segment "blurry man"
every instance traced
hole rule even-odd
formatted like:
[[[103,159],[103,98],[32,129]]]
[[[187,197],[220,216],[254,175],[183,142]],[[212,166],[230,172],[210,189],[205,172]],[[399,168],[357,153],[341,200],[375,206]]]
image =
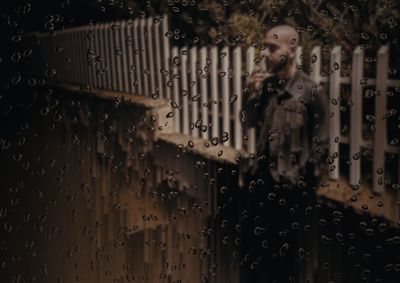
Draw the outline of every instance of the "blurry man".
[[[320,164],[326,151],[328,135],[328,106],[327,98],[320,85],[316,84],[310,77],[300,70],[296,69],[295,52],[299,42],[299,36],[293,27],[286,25],[280,25],[269,30],[265,37],[263,54],[265,58],[265,68],[256,66],[247,83],[247,91],[243,99],[242,112],[245,128],[256,127],[257,135],[256,154],[251,158],[247,170],[244,193],[245,206],[241,216],[243,236],[242,265],[244,269],[244,281],[253,282],[290,282],[290,278],[297,279],[300,271],[296,270],[307,251],[299,239],[309,238],[315,202],[315,189],[318,184],[322,170]]]

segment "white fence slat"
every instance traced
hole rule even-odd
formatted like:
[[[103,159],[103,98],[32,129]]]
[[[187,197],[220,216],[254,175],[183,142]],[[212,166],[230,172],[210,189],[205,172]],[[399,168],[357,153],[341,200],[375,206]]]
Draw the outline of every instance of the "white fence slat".
[[[84,27],[80,27],[78,32],[79,50],[80,57],[79,60],[79,64],[81,75],[81,86],[83,86],[87,85],[87,63],[85,55],[84,42],[85,38]]]
[[[139,39],[139,20],[135,18],[133,26],[133,35],[134,51],[133,56],[134,54],[135,68],[135,76],[136,80],[134,84],[136,93],[137,94],[143,95],[144,93],[142,75],[141,75],[144,68],[140,59],[143,55],[141,51],[141,49]]]
[[[90,65],[88,65],[90,77],[89,78],[90,88],[93,88],[94,86],[96,76],[95,71],[95,67],[93,64],[94,40],[93,42],[93,26],[88,26],[86,41],[87,41],[87,54],[88,64],[90,59]]]
[[[208,75],[206,71],[205,70],[207,58],[207,47],[202,47],[200,50],[200,57],[201,77],[200,81],[201,93],[201,113],[202,125],[209,127],[208,126],[209,121],[208,114],[208,107],[203,106],[208,102]],[[202,129],[201,133],[201,137],[204,139],[208,139],[209,135],[209,131],[203,131]]]
[[[228,133],[230,136],[231,132],[231,128],[230,123],[231,123],[230,112],[229,96],[230,92],[229,81],[230,83],[229,76],[230,54],[229,47],[224,47],[221,51],[220,55],[222,76],[218,76],[221,78],[222,103],[222,131]],[[224,142],[224,145],[229,146],[231,145],[231,139],[229,139]]]
[[[302,46],[297,46],[295,56],[296,68],[301,69],[303,69],[303,64],[302,66],[303,62],[302,57],[303,51]]]
[[[234,82],[233,87],[234,85],[233,93],[236,97],[236,99],[230,99],[234,104],[234,108],[233,112],[234,116],[235,136],[234,138],[235,142],[235,149],[240,150],[242,149],[242,125],[240,119],[240,111],[242,103],[242,68],[241,49],[240,47],[236,47],[233,52],[233,62]]]
[[[98,56],[100,55],[100,43],[101,45],[100,38],[100,28],[98,24],[97,23],[94,27],[94,52],[96,57],[95,58],[95,63],[94,67],[95,73],[95,78],[93,87],[98,88],[100,88],[101,82],[101,73],[100,75],[101,69],[100,64],[98,60]]]
[[[197,71],[196,73],[197,67],[197,47],[192,47],[190,50],[190,81],[191,89],[190,87],[191,99],[191,112],[190,110],[191,117],[190,121],[195,124],[196,123],[198,119],[199,105],[199,99],[193,99],[194,97],[198,97],[198,88]],[[191,133],[193,137],[199,137],[199,129],[193,126],[193,128],[191,132]]]
[[[155,46],[153,30],[153,21],[151,17],[150,16],[147,20],[147,24],[146,28],[147,34],[147,46],[146,51],[148,55],[148,69],[150,78],[149,91],[148,95],[152,95],[155,91],[156,87],[155,72],[155,51],[157,47]]]
[[[122,50],[121,33],[121,29],[122,29],[120,20],[119,21],[115,23],[115,30],[113,31],[115,44],[114,53],[115,60],[116,64],[116,89],[120,92],[124,91],[123,90],[123,80],[122,59]]]
[[[126,50],[128,58],[128,64],[127,68],[128,76],[128,93],[135,93],[135,89],[136,89],[134,84],[136,79],[135,76],[136,63],[134,61],[134,46],[133,25],[133,21],[129,20],[127,23],[126,28],[126,33],[127,39]]]
[[[107,89],[107,82],[106,82],[109,71],[108,66],[106,62],[107,53],[106,52],[106,38],[107,28],[106,24],[102,23],[99,27],[98,32],[98,38],[99,54],[98,54],[101,58],[101,60],[99,66],[101,70],[101,75],[99,78],[99,88],[103,89]]]
[[[189,92],[187,68],[188,51],[187,47],[185,47],[181,49],[180,54],[180,61],[181,73],[180,77],[181,85],[181,89],[180,93],[182,97],[182,110],[183,114],[182,121],[182,132],[185,134],[189,134],[189,117],[188,96]]]
[[[317,83],[320,83],[321,81],[321,74],[320,76],[321,69],[321,59],[322,61],[321,54],[321,47],[319,46],[317,46],[313,48],[311,52],[311,56],[310,69],[311,67],[310,74],[311,78]],[[339,78],[340,76],[340,71],[339,73]],[[333,70],[332,66],[331,67]]]
[[[179,93],[179,85],[180,81],[179,76],[179,66],[173,63],[179,60],[178,48],[177,47],[173,47],[171,57],[173,58],[172,67],[173,77],[172,75],[173,85],[173,102],[177,104],[176,105],[180,106]],[[175,108],[174,107],[173,113],[174,111],[173,122],[173,128],[176,133],[179,133],[181,130],[181,125],[180,127],[181,121],[180,113],[179,109]]]
[[[358,46],[354,51],[352,55],[353,56],[352,61],[351,90],[351,94],[352,106],[350,114],[351,115],[350,122],[350,154],[349,159],[351,163],[349,181],[350,185],[356,185],[359,183],[361,176],[361,157],[357,158],[352,158],[357,155],[361,156],[360,152],[362,143],[362,117],[363,113],[362,109],[363,101],[363,88],[360,82],[363,77],[363,67],[364,57],[362,49]],[[340,69],[336,71],[337,73]]]
[[[329,92],[330,98],[330,102],[329,107],[330,113],[333,113],[333,117],[330,117],[329,122],[330,132],[329,145],[329,155],[332,156],[336,153],[338,156],[334,160],[331,166],[335,166],[333,170],[329,169],[329,177],[332,179],[337,180],[339,177],[339,142],[335,142],[335,138],[340,138],[340,100],[339,102],[340,94],[340,72],[333,72],[330,76]],[[331,69],[334,69],[334,64],[341,61],[341,50],[340,46],[335,46],[331,52],[330,63]],[[332,101],[336,101],[337,103],[332,103]],[[317,58],[317,60],[321,58]]]
[[[169,74],[163,76],[163,89],[166,91],[163,91],[164,96],[160,96],[162,97],[160,98],[171,99],[171,91],[169,87],[168,88],[167,83],[169,80],[171,71],[169,67],[170,53],[170,48],[169,39],[166,35],[169,30],[168,25],[168,17],[164,15],[162,22],[162,32],[161,32],[163,37],[162,41],[163,53],[163,65],[162,67],[164,72],[165,70],[166,74]]]
[[[219,135],[219,113],[218,84],[218,78],[219,78],[217,73],[218,63],[218,47],[214,46],[210,48],[210,67],[211,99],[211,118],[212,124],[211,133],[212,137],[218,137]]]
[[[112,79],[111,84],[112,90],[117,91],[118,89],[118,77],[117,70],[118,70],[117,66],[117,62],[116,49],[117,49],[116,42],[117,44],[116,37],[116,32],[117,34],[116,26],[118,26],[118,22],[112,22],[112,24],[108,32],[110,33],[110,55],[111,63],[110,67],[112,76]]]
[[[377,94],[375,97],[375,124],[374,143],[373,166],[373,190],[377,193],[382,193],[384,190],[384,180],[385,162],[384,164],[385,156],[385,149],[387,145],[387,120],[383,119],[387,106],[387,72],[389,65],[389,46],[382,46],[379,50],[377,56],[377,72],[376,88]],[[383,173],[379,174],[377,173],[382,170]]]
[[[253,47],[249,47],[246,52],[246,76],[250,76],[253,70],[254,66],[255,52],[255,48]],[[253,155],[256,151],[256,128],[254,127],[247,130],[248,142],[247,151]]]
[[[79,43],[80,30],[78,26],[73,34],[74,36],[74,47],[76,56],[75,61],[75,68],[77,77],[76,84],[81,85],[82,83],[82,79],[83,75],[81,71],[81,67],[82,57],[81,58],[82,53],[80,47],[79,48],[80,41]]]
[[[122,70],[122,91],[125,93],[129,93],[130,89],[129,84],[129,64],[128,43],[128,38],[127,21],[121,21],[120,36],[120,42],[121,42],[120,46],[122,54],[121,58],[122,64],[121,68]]]
[[[105,86],[105,90],[106,89],[110,90],[111,88],[112,79],[111,72],[111,57],[110,53],[111,35],[110,29],[111,31],[111,25],[110,23],[106,23],[103,33],[105,39],[103,43],[104,47],[104,61],[106,68],[106,73],[104,77]]]
[[[154,40],[155,48],[154,46],[155,60],[155,67],[154,74],[156,78],[156,86],[155,90],[158,94],[159,97],[164,97],[163,87],[162,82],[162,76],[160,71],[162,67],[161,56],[162,49],[160,37],[160,21],[158,21],[153,24],[154,28]]]
[[[149,76],[147,75],[149,67],[147,61],[148,51],[146,48],[146,31],[145,33],[146,27],[146,21],[145,19],[141,19],[139,23],[140,37],[141,58],[142,60],[142,68],[140,69],[142,78],[144,95],[147,96],[149,95]]]

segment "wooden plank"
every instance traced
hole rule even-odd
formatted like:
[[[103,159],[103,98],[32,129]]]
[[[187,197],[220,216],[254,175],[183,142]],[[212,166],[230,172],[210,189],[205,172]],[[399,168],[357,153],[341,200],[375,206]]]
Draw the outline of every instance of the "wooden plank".
[[[135,18],[133,25],[133,29],[132,31],[133,35],[134,53],[135,69],[135,79],[136,77],[135,86],[135,90],[136,94],[138,94],[143,95],[144,93],[142,76],[141,75],[141,71],[143,70],[143,66],[141,61],[140,58],[142,56],[139,39],[139,20]]]
[[[192,47],[190,50],[190,81],[191,86],[190,90],[192,101],[191,106],[190,119],[191,123],[195,124],[198,119],[199,109],[199,99],[193,99],[193,98],[198,96],[198,83],[196,70],[197,64],[197,47]],[[199,137],[199,129],[195,127],[191,130],[191,135],[196,138]]]
[[[322,62],[321,53],[321,47],[319,46],[317,46],[313,48],[310,55],[310,75],[313,80],[317,83],[320,83],[321,81],[321,74],[320,76],[321,68],[321,60]],[[331,63],[331,67],[333,70],[332,61]],[[339,73],[339,78],[340,76],[340,71]]]
[[[377,94],[375,97],[375,125],[374,142],[373,165],[373,191],[377,193],[382,193],[384,190],[384,180],[385,162],[385,153],[384,149],[387,145],[387,121],[384,117],[387,107],[387,70],[389,66],[389,46],[382,46],[379,50],[377,56],[377,71],[376,86]]]
[[[111,25],[110,23],[106,23],[105,27],[104,32],[105,39],[103,43],[105,48],[105,52],[104,54],[107,71],[105,78],[105,87],[107,90],[111,90],[112,88],[111,59],[110,51],[111,33]]]
[[[172,68],[173,90],[173,103],[178,106],[180,105],[179,92],[179,86],[180,80],[178,75],[179,73],[179,66],[174,64],[173,64]],[[173,117],[173,126],[174,132],[179,133],[181,130],[181,121],[180,112],[178,108],[174,108],[176,109],[173,109],[174,116]],[[171,56],[173,61],[175,61],[179,60],[179,56],[178,49],[177,47],[173,47]]]
[[[144,19],[140,19],[139,22],[139,36],[140,40],[141,56],[140,56],[142,64],[142,68],[140,69],[141,73],[142,80],[143,86],[143,95],[148,96],[149,96],[149,77],[147,74],[149,70],[148,60],[147,58],[148,54],[148,50],[146,48],[146,38],[147,38],[145,34],[146,26],[146,20]]]
[[[147,34],[147,49],[146,49],[148,57],[148,68],[150,80],[149,81],[149,91],[148,95],[150,96],[154,93],[156,88],[155,71],[155,55],[154,53],[157,48],[154,44],[153,24],[153,20],[150,16],[147,20],[147,24],[146,28]]]
[[[360,82],[363,77],[363,68],[364,56],[363,51],[360,46],[355,48],[353,53],[352,64],[352,73],[351,77],[352,79],[351,88],[352,110],[350,113],[351,117],[350,122],[350,154],[349,159],[351,163],[349,181],[350,185],[358,185],[361,178],[361,153],[360,153],[362,142],[362,117],[363,113],[362,109],[363,103],[363,88]],[[340,72],[340,69],[336,71]]]
[[[200,81],[201,93],[201,113],[202,125],[208,127],[208,107],[203,106],[208,102],[208,75],[206,71],[205,70],[207,58],[207,47],[202,47],[200,50],[200,57],[201,77]],[[209,131],[208,130],[206,131],[201,131],[201,137],[204,139],[208,139],[209,135]]]
[[[230,101],[234,103],[234,107],[233,111],[234,117],[234,129],[235,127],[234,143],[235,149],[240,150],[242,149],[242,126],[240,118],[240,111],[242,103],[242,68],[241,49],[240,47],[236,47],[233,52],[233,71],[234,75],[233,94],[235,97],[235,99],[230,99]]]
[[[332,156],[337,154],[337,158],[335,158],[331,166],[335,166],[333,170],[329,170],[329,177],[334,180],[337,180],[339,177],[339,142],[335,142],[335,138],[340,138],[340,100],[339,102],[340,94],[340,72],[333,72],[330,76],[330,81],[329,90],[330,100],[329,109],[333,116],[329,120],[330,133],[329,144],[329,155]],[[330,64],[332,70],[336,62],[341,62],[341,50],[340,46],[335,46],[332,51],[330,58]],[[332,103],[332,101],[336,101],[338,103]]]
[[[165,91],[161,97],[167,99],[171,99],[171,91],[167,84],[170,78],[170,72],[171,74],[169,59],[170,61],[170,48],[169,39],[166,35],[169,30],[168,22],[168,18],[165,14],[162,20],[162,33],[163,37],[162,41],[163,53],[163,71],[167,72],[169,74],[166,76],[164,76],[163,83],[163,88]]]
[[[127,20],[126,22],[125,20],[120,22],[121,27],[120,30],[120,47],[122,54],[121,58],[122,62],[122,92],[128,93],[130,92],[129,77],[129,60],[130,60],[128,52],[128,29]]]
[[[115,91],[118,91],[118,77],[117,70],[116,41],[116,26],[118,26],[117,22],[112,22],[108,31],[110,35],[110,46],[109,44],[110,50],[109,49],[110,62],[111,82],[111,89]]]
[[[254,66],[255,52],[255,48],[253,47],[249,47],[246,52],[246,76],[250,76],[253,70]],[[247,146],[247,151],[251,154],[255,154],[256,152],[256,128],[254,127],[247,130],[248,141]],[[229,103],[229,98],[227,100]]]
[[[164,93],[162,79],[162,75],[160,71],[162,69],[162,65],[161,56],[162,48],[161,44],[162,42],[160,39],[161,36],[160,31],[160,27],[161,23],[162,22],[158,21],[154,23],[153,22],[154,30],[154,43],[155,49],[154,47],[155,57],[155,67],[154,74],[156,78],[156,82],[155,93],[157,93],[160,98],[164,97]]]
[[[218,64],[218,47],[214,46],[210,48],[210,77],[211,89],[210,87],[211,95],[211,120],[212,124],[211,131],[211,136],[214,137],[218,137],[219,135],[219,111],[218,107],[219,103],[218,94],[218,76],[217,72]]]
[[[189,91],[188,80],[187,69],[188,51],[187,47],[185,47],[181,49],[180,54],[180,60],[181,72],[180,77],[181,85],[181,89],[180,93],[182,97],[182,109],[183,113],[182,114],[182,131],[183,133],[188,135],[189,133],[189,112],[188,95]]]

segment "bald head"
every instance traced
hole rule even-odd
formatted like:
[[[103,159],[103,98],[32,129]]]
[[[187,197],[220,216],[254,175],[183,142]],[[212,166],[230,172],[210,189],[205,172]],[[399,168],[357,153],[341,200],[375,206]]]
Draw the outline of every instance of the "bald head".
[[[271,38],[271,39],[281,43],[286,44],[291,48],[294,49],[298,46],[299,38],[298,34],[295,29],[291,26],[287,25],[280,25],[272,28],[267,32],[267,36]]]
[[[265,37],[263,54],[265,55],[267,65],[267,69],[269,72],[285,74],[289,76],[293,74],[295,70],[295,60],[296,48],[299,42],[299,38],[298,34],[295,29],[291,26],[287,25],[281,25],[272,28],[267,32]]]

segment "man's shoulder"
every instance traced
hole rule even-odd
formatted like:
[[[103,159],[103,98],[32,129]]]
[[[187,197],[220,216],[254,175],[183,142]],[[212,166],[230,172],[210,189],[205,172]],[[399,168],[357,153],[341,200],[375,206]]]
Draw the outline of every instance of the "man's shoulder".
[[[303,82],[305,85],[310,86],[316,86],[319,84],[313,80],[310,76],[303,71],[301,70],[297,70],[296,80]]]

